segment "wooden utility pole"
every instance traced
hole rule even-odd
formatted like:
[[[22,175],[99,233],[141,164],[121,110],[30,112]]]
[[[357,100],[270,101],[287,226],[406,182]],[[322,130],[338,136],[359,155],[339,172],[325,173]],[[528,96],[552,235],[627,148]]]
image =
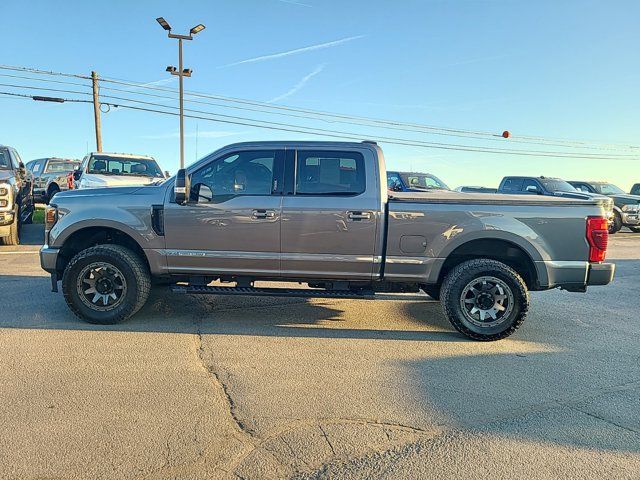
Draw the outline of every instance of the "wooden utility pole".
[[[97,72],[93,71],[91,72],[93,92],[93,96],[94,118],[95,124],[96,146],[97,152],[102,152],[101,122],[101,114],[99,98],[99,92],[98,77]]]

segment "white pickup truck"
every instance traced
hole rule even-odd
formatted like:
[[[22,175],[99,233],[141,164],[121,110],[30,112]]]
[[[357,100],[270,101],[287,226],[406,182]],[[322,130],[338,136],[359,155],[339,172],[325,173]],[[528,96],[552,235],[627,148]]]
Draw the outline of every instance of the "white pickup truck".
[[[94,152],[87,155],[83,160],[81,164],[74,172],[74,180],[77,189],[123,186],[134,186],[150,184],[165,179],[165,175],[154,158],[147,156],[117,153]]]

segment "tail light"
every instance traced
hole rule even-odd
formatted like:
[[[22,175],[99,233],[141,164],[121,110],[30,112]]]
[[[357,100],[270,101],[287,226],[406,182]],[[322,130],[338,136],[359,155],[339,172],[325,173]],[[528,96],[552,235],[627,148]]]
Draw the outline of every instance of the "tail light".
[[[589,252],[589,262],[603,262],[606,257],[606,252],[608,245],[609,234],[608,229],[608,222],[606,218],[602,217],[587,217],[587,227],[586,236],[590,247]]]

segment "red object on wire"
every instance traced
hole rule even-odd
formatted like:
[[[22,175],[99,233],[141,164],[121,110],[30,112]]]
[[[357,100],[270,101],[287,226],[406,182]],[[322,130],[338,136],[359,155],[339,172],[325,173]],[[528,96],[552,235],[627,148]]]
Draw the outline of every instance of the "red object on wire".
[[[510,137],[510,132],[506,130],[504,132],[503,130],[502,136],[504,139],[505,137],[505,139]]]

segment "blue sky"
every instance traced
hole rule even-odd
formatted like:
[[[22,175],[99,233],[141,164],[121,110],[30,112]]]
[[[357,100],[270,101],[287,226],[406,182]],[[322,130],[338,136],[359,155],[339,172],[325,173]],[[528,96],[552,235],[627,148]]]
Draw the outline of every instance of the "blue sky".
[[[208,27],[185,46],[185,64],[195,71],[185,84],[188,90],[327,111],[465,129],[583,140],[607,143],[640,144],[640,64],[637,57],[640,50],[640,1],[399,0],[395,1],[284,0],[152,1],[1,1],[2,26],[1,63],[85,74],[94,69],[102,76],[177,87],[164,68],[177,62],[177,46],[154,20],[163,15],[179,33],[202,21]],[[496,185],[504,174],[526,174],[611,180],[626,189],[640,178],[639,159],[611,160],[538,158],[440,150],[384,144],[388,168],[423,170],[437,174],[451,185],[472,184]],[[25,160],[46,156],[81,157],[94,147],[92,110],[88,104],[51,104],[0,97],[0,143],[16,146]],[[177,117],[121,110],[103,114],[104,150],[154,155],[165,168],[175,173],[178,163]],[[319,138],[187,118],[186,163],[226,144],[245,140]],[[365,138],[410,135],[402,132],[317,122],[306,125],[355,132]],[[536,150],[539,146],[423,135],[411,139]],[[225,114],[251,116],[251,112],[217,110]],[[300,119],[261,117],[296,124]],[[16,83],[15,79],[0,77],[0,83]]]

